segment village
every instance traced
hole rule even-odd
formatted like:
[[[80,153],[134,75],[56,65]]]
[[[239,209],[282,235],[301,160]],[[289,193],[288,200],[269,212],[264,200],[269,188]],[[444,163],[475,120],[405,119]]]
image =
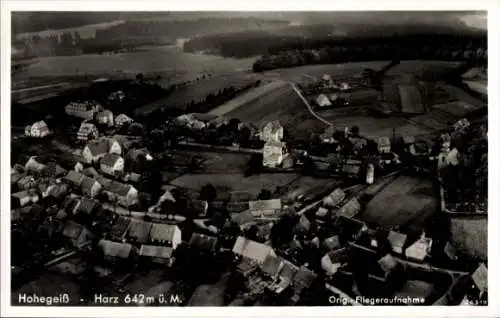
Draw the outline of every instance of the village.
[[[130,300],[126,305],[159,305],[159,295],[181,294],[177,305],[307,305],[333,305],[331,299],[343,299],[335,305],[368,305],[375,299],[389,305],[396,301],[409,305],[485,304],[487,299],[487,269],[485,259],[471,257],[455,246],[449,218],[452,214],[483,215],[487,213],[487,184],[476,168],[487,159],[487,132],[483,117],[464,116],[430,138],[421,138],[393,129],[391,133],[376,139],[365,137],[358,126],[327,125],[323,132],[312,136],[306,145],[298,145],[278,118],[258,127],[242,118],[231,118],[203,113],[187,113],[173,116],[161,122],[139,122],[131,112],[116,112],[127,99],[127,91],[111,91],[104,102],[75,100],[66,105],[60,122],[48,117],[32,123],[13,135],[12,142],[21,151],[12,160],[11,179],[12,275],[15,286],[49,268],[75,279],[83,290],[81,298],[94,305],[93,293],[106,293],[110,295],[141,294],[151,298]],[[310,87],[298,87],[320,108],[349,108],[384,98],[373,88],[358,89],[355,83],[337,82],[327,74]],[[160,279],[169,283],[158,291],[154,287]],[[466,185],[474,173],[476,184]]]

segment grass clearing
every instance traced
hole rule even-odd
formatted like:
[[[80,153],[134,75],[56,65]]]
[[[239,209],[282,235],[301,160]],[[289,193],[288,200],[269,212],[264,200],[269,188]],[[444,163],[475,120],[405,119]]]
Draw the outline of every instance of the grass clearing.
[[[438,208],[438,201],[437,196],[434,192],[434,186],[432,180],[408,176],[400,176],[391,183],[382,189],[368,204],[360,218],[367,223],[382,227],[386,227],[400,225],[406,225],[416,229],[421,229],[426,218],[436,212]]]
[[[256,197],[263,188],[273,191],[277,186],[281,187],[286,186],[292,182],[297,178],[297,174],[288,173],[256,174],[245,178],[243,173],[214,173],[212,174],[186,174],[170,182],[172,185],[190,189],[199,192],[204,185],[211,183],[217,188],[226,189],[229,191],[245,191]]]
[[[407,113],[423,113],[425,110],[420,92],[417,86],[413,85],[398,85],[399,94],[401,98],[401,108],[402,112]]]
[[[451,238],[458,251],[472,257],[477,257],[482,260],[487,260],[488,256],[488,221],[486,217],[470,218],[452,218],[451,227],[451,231],[452,233]]]

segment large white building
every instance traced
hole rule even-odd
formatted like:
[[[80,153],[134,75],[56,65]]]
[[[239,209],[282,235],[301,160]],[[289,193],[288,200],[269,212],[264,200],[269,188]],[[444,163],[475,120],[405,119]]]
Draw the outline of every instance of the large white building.
[[[31,137],[42,138],[48,135],[49,135],[50,131],[46,123],[42,120],[34,123],[32,125],[28,125],[25,129],[25,135]]]
[[[98,112],[102,108],[97,102],[93,101],[86,101],[84,102],[71,102],[65,107],[65,111],[69,116],[73,116],[81,118],[86,120],[90,120],[94,118],[94,114]]]
[[[93,141],[87,144],[82,151],[82,155],[84,159],[84,162],[89,164],[97,161],[105,155],[109,153],[112,153],[120,155],[122,154],[122,148],[118,141],[114,139],[110,138],[100,138],[99,140]]]

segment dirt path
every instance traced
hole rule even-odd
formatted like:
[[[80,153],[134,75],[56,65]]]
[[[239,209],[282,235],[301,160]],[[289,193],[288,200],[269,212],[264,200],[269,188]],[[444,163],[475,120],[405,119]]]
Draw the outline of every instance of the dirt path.
[[[290,82],[289,84],[290,84],[292,88],[297,94],[304,103],[310,113],[316,118],[324,123],[329,126],[334,126],[334,124],[332,123],[315,113],[311,106],[307,100],[302,94],[295,84]]]

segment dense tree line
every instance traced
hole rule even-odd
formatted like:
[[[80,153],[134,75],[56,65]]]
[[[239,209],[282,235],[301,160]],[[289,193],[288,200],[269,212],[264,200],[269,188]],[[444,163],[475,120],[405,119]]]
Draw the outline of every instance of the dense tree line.
[[[486,36],[469,36],[444,34],[422,34],[398,35],[379,37],[367,37],[342,39],[328,38],[297,41],[274,47],[269,49],[267,54],[254,63],[253,68],[256,72],[273,69],[299,66],[303,65],[337,63],[357,61],[388,60],[394,59],[405,60],[417,59],[428,60],[445,60],[470,61],[480,64],[487,63]]]

